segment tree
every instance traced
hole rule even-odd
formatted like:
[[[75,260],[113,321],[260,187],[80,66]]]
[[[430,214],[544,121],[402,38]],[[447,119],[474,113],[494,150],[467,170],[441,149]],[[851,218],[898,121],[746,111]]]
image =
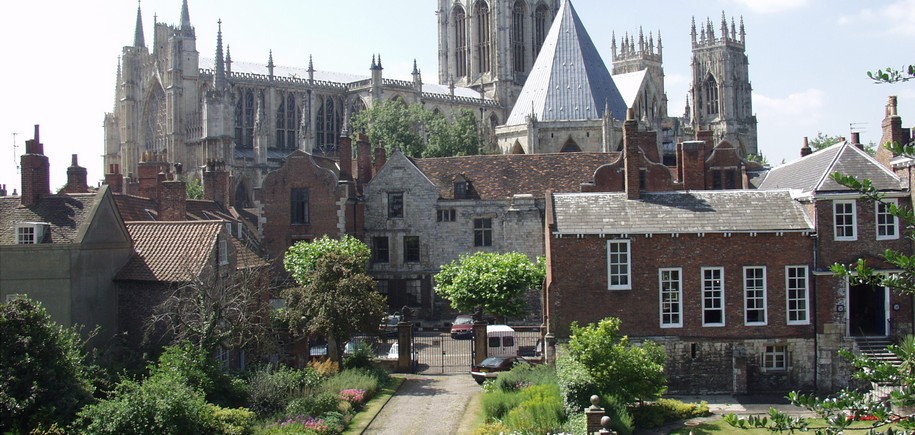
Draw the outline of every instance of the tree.
[[[162,333],[174,343],[188,341],[211,354],[220,348],[232,348],[236,349],[253,348],[269,349],[273,344],[271,334],[269,297],[267,292],[270,269],[268,265],[240,265],[239,269],[224,274],[208,269],[198,275],[188,271],[186,281],[177,284],[170,295],[157,307],[147,323],[147,334]]]
[[[822,132],[818,132],[816,137],[808,141],[808,146],[814,151],[818,151],[826,148],[840,142],[840,137],[827,135]]]
[[[440,157],[470,155],[478,154],[482,143],[477,119],[472,110],[462,109],[454,113],[452,122],[442,114],[426,110],[419,104],[408,104],[395,100],[388,100],[361,111],[353,116],[353,125],[356,130],[365,130],[373,143],[383,143],[387,154],[398,148],[406,155],[412,157]]]
[[[666,379],[664,375],[664,364],[666,356],[662,348],[652,341],[645,341],[639,347],[630,344],[627,336],[620,336],[619,331],[621,321],[617,318],[610,317],[593,324],[582,327],[573,322],[568,346],[571,357],[581,363],[587,370],[600,394],[613,396],[627,404],[659,398],[666,390]]]
[[[204,195],[204,187],[198,178],[194,177],[186,181],[186,195],[187,199],[203,199]]]
[[[545,266],[543,261],[531,262],[526,255],[516,252],[502,253],[477,252],[471,255],[464,254],[457,260],[442,266],[440,272],[434,278],[436,283],[435,292],[450,301],[452,308],[462,312],[487,312],[500,317],[513,317],[522,315],[526,308],[522,294],[541,285],[545,276]]]
[[[878,84],[904,82],[915,79],[915,64],[911,64],[907,66],[904,66],[898,70],[888,67],[882,70],[869,71],[867,74],[869,78]]]
[[[291,330],[300,334],[317,334],[327,337],[329,358],[339,363],[343,344],[357,331],[371,331],[376,330],[386,312],[387,303],[385,297],[374,290],[374,280],[365,272],[370,254],[368,247],[356,238],[346,235],[340,241],[324,236],[312,242],[298,242],[289,248],[284,259],[284,266],[299,286],[282,291],[285,300],[285,318]]]
[[[0,433],[14,432],[27,433],[38,427],[48,427],[53,424],[67,425],[81,407],[91,401],[94,390],[90,365],[83,349],[84,343],[76,329],[66,328],[53,322],[41,305],[26,298],[16,298],[7,303],[0,303]]]

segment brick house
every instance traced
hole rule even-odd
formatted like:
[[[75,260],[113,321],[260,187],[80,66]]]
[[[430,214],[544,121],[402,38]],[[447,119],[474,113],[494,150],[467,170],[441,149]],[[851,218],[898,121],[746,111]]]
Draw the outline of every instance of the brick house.
[[[912,296],[898,294],[890,289],[864,285],[849,285],[848,279],[834,276],[829,267],[836,263],[849,265],[861,259],[882,273],[897,273],[882,257],[886,249],[912,254],[912,240],[901,233],[905,230],[884,204],[879,205],[862,198],[858,193],[836,183],[829,175],[836,172],[869,179],[884,196],[884,202],[911,209],[912,203],[908,182],[862,150],[857,133],[853,133],[851,139],[814,153],[802,152],[803,157],[795,162],[774,168],[760,185],[760,189],[792,189],[796,200],[808,210],[816,225],[817,241],[811,260],[817,310],[816,316],[818,388],[830,390],[843,386],[847,380],[848,367],[835,357],[835,351],[842,347],[861,351],[869,343],[887,343],[913,331]]]
[[[68,172],[68,184],[59,194],[51,194],[49,183],[49,162],[39,138],[39,129],[36,125],[34,139],[26,141],[26,153],[21,156],[22,178],[21,196],[6,196],[5,189],[0,189],[0,297],[4,302],[20,294],[41,302],[53,320],[65,326],[84,325],[83,332],[89,332],[97,326],[101,329],[91,344],[101,346],[117,333],[117,314],[116,291],[112,278],[128,259],[132,250],[131,240],[107,185],[90,192],[86,183],[85,168],[78,167],[75,154]]]

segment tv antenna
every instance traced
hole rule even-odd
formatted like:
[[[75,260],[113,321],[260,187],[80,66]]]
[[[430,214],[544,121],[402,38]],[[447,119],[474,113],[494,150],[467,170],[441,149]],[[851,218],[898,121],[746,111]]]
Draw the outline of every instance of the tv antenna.
[[[16,143],[16,137],[19,133],[14,132],[12,134],[11,132],[13,139],[13,159],[14,163],[16,166],[17,174],[21,173],[20,172],[20,167],[17,160],[17,151],[18,147]]]
[[[849,124],[849,128],[850,132],[863,132],[867,129],[863,127],[869,123],[865,122],[850,122]]]

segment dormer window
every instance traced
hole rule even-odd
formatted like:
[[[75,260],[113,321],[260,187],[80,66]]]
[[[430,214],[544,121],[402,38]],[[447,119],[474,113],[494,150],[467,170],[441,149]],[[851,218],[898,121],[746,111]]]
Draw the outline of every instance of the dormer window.
[[[26,222],[17,225],[17,244],[36,244],[44,242],[49,231],[49,224],[41,222]]]
[[[457,199],[465,198],[469,196],[469,191],[470,189],[469,182],[463,175],[459,175],[454,178],[453,183],[454,198]]]

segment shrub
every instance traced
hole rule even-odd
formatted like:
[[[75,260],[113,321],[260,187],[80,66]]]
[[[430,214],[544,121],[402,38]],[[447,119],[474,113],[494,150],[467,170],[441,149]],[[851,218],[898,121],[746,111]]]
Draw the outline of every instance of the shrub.
[[[324,377],[329,377],[334,375],[339,372],[339,365],[335,362],[327,358],[319,358],[309,362],[308,365],[309,368],[315,370],[319,374]]]
[[[80,411],[77,425],[82,427],[82,433],[94,434],[183,433],[217,433],[220,429],[220,424],[200,393],[172,377],[164,376],[154,376],[141,383],[128,380],[122,381],[109,399],[87,407]]]
[[[316,395],[307,395],[295,398],[289,401],[283,413],[287,416],[310,416],[319,417],[331,412],[339,411],[341,400],[337,393],[323,392]]]
[[[371,372],[361,369],[344,370],[336,375],[324,381],[321,386],[321,390],[337,394],[344,390],[351,389],[363,390],[365,400],[369,400],[376,395],[379,389],[379,381]]]
[[[557,385],[544,384],[528,387],[520,392],[521,402],[505,416],[503,423],[511,429],[525,433],[551,433],[561,428],[565,414]]]
[[[82,340],[75,329],[62,327],[54,322],[40,304],[25,298],[16,298],[6,303],[0,303],[0,433],[19,431],[27,433],[32,429],[40,426],[49,430],[56,423],[63,425],[69,424],[80,408],[91,401],[94,389],[92,371],[86,363]]]
[[[513,391],[508,392],[502,390],[496,389],[484,394],[482,398],[482,405],[485,417],[487,421],[500,420],[512,409],[522,402],[521,392]]]
[[[352,353],[344,358],[342,366],[343,365],[344,370],[349,369],[362,368],[366,369],[374,367],[374,350],[372,344],[364,340],[355,340],[355,347]]]
[[[605,411],[605,414],[611,418],[611,429],[617,432],[618,435],[631,435],[636,427],[633,417],[630,414],[625,403],[618,398],[612,395],[601,395],[601,404]]]
[[[552,384],[556,385],[558,381],[555,369],[546,365],[518,365],[510,370],[509,372],[503,373],[494,381],[497,388],[506,391],[520,390],[532,385]]]
[[[349,403],[354,407],[358,407],[364,403],[366,399],[365,391],[358,389],[345,389],[340,391],[339,395],[341,399]]]
[[[296,416],[276,422],[268,427],[266,432],[270,434],[328,434],[339,433],[339,431],[334,431],[331,426],[326,423],[324,419],[304,416]]]
[[[709,411],[707,402],[695,403],[685,403],[681,401],[673,399],[659,399],[658,401],[649,403],[644,403],[629,409],[636,426],[640,429],[645,429],[662,426],[671,422],[695,417],[708,415]]]
[[[495,421],[497,422],[489,422],[485,423],[477,428],[473,433],[473,435],[500,435],[510,433],[510,430],[501,422]]]
[[[565,407],[569,413],[579,412],[590,405],[590,397],[599,391],[593,380],[593,379],[585,366],[567,354],[559,355],[559,357],[556,362],[556,370],[560,391]]]
[[[227,435],[243,435],[251,433],[256,417],[253,411],[243,408],[224,408],[214,405],[209,405],[210,410],[219,428],[219,433]]]
[[[311,390],[315,389],[322,379],[314,370],[298,370],[282,366],[275,369],[268,367],[261,368],[253,372],[248,379],[248,390],[249,406],[257,415],[262,417],[273,416],[286,408],[291,399],[297,395],[302,395]]]

